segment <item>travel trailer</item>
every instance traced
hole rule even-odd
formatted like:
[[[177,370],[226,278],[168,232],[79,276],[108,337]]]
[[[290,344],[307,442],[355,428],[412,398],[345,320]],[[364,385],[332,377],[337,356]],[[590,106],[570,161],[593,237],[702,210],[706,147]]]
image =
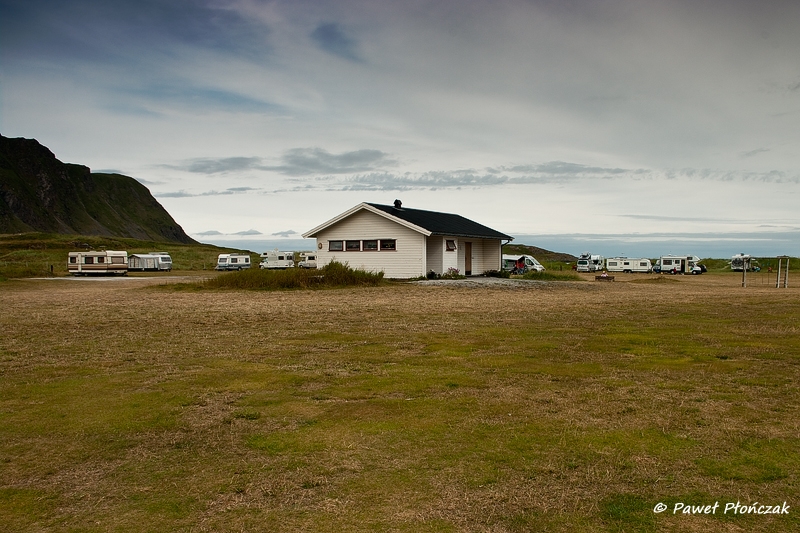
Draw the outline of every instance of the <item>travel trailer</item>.
[[[261,261],[259,265],[261,269],[281,269],[294,268],[294,252],[288,251],[281,252],[276,249],[274,250],[265,252],[261,254]]]
[[[503,254],[502,257],[502,269],[514,273],[524,273],[530,271],[535,271],[540,272],[546,269],[533,257],[529,255]]]
[[[606,261],[606,270],[609,272],[616,272],[631,273],[635,272],[644,273],[648,273],[652,272],[652,265],[650,260],[645,258],[631,258],[619,257],[617,258],[608,258]]]
[[[300,260],[298,263],[298,267],[302,268],[311,269],[317,269],[317,258],[316,253],[302,252],[300,255]]]
[[[172,270],[172,259],[168,252],[151,252],[147,254],[132,254],[128,256],[128,271],[166,271],[168,272]]]
[[[585,252],[578,257],[576,272],[596,272],[602,270],[605,265],[605,258],[600,255],[595,255]]]
[[[250,268],[250,257],[248,254],[238,253],[229,253],[225,254],[219,254],[217,264],[214,270],[226,271],[248,269]]]
[[[68,272],[76,276],[85,275],[107,275],[111,274],[126,275],[128,270],[127,255],[127,251],[118,251],[107,250],[103,251],[93,251],[69,252],[67,265]]]
[[[661,256],[657,261],[653,269],[656,273],[683,274],[691,274],[696,275],[701,274],[707,271],[706,267],[700,263],[700,259],[696,256],[678,256],[668,255],[666,256]]]

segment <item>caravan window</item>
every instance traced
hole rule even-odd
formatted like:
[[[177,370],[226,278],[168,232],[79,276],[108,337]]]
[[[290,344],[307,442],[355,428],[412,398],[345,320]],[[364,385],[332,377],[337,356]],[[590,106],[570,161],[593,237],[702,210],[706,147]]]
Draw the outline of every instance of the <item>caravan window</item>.
[[[244,263],[248,263],[250,262],[250,258],[249,257],[245,257],[244,259]]]
[[[124,258],[121,256],[112,256],[110,262],[113,264],[123,264],[124,262]]]
[[[227,258],[222,257],[217,261],[221,264],[225,263],[227,262]]]
[[[647,262],[640,262],[639,265],[641,267],[647,267]]]
[[[230,263],[238,263],[238,259],[236,258],[231,258],[230,261]]]
[[[94,258],[92,257],[85,257],[84,260],[84,264],[94,264]]]
[[[671,266],[672,264],[672,260],[670,259],[666,259],[662,261],[665,266]]]
[[[102,257],[97,257],[97,262],[98,264],[103,263],[104,263],[104,259],[106,258]]]
[[[329,251],[343,251],[343,241],[339,240],[337,241],[329,241]]]
[[[69,262],[75,264],[73,263],[77,263],[77,257],[73,256],[69,257]]]

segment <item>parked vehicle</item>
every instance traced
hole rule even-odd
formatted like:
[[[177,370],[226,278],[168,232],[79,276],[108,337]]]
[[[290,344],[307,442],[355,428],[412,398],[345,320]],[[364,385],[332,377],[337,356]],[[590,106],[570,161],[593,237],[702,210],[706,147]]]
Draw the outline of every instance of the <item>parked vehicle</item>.
[[[608,258],[606,261],[606,270],[609,272],[616,272],[631,273],[633,272],[648,273],[652,272],[653,268],[650,259],[642,258],[630,258],[621,257],[617,258]]]
[[[260,266],[261,269],[281,269],[294,268],[294,252],[288,251],[281,252],[276,249],[275,250],[267,251],[260,255],[261,259]]]
[[[576,270],[579,272],[594,272],[601,271],[605,266],[605,258],[600,255],[595,255],[585,252],[579,256]]]
[[[502,259],[503,264],[502,269],[517,274],[522,274],[526,272],[533,271],[541,272],[545,270],[545,267],[538,262],[534,257],[529,255],[503,254]]]
[[[656,261],[656,265],[653,267],[653,271],[658,273],[681,274],[689,274],[698,275],[707,271],[706,267],[700,263],[700,259],[696,256],[678,256],[669,255],[662,256]]]
[[[147,254],[132,254],[128,256],[128,271],[166,271],[168,272],[172,270],[172,259],[168,252],[150,252]]]
[[[748,254],[741,253],[736,255],[732,256],[730,263],[730,267],[732,271],[738,271],[740,272],[744,269],[756,271],[760,270],[760,267],[758,265],[758,261],[754,259]]]
[[[118,251],[107,250],[103,251],[91,251],[69,252],[67,265],[68,272],[76,276],[85,275],[106,275],[111,274],[126,275],[128,271],[127,255],[127,251]]]
[[[249,269],[250,267],[250,258],[249,254],[237,253],[226,253],[222,254],[219,254],[217,263],[215,270],[223,271]]]
[[[316,253],[302,252],[300,255],[300,260],[297,266],[301,268],[312,269],[317,269],[317,258]]]

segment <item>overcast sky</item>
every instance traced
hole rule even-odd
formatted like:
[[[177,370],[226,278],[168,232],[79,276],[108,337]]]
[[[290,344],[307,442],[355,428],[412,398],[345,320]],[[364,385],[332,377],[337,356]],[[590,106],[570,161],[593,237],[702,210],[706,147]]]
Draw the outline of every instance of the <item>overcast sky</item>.
[[[776,244],[770,253],[800,255],[800,59],[800,1],[491,0],[380,1],[140,0],[0,0],[0,134],[37,139],[63,160],[132,176],[144,183],[187,232],[203,242],[234,238],[293,238],[363,201],[391,204],[398,197],[404,206],[458,213],[535,245],[535,235],[632,235],[632,240],[697,235],[698,248],[685,251],[703,256],[702,239],[731,239],[734,253],[740,251],[737,234]]]

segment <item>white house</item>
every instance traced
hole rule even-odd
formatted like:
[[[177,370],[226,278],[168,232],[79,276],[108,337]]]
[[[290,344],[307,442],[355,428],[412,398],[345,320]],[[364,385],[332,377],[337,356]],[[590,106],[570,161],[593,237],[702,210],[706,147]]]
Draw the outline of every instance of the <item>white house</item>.
[[[368,203],[362,203],[303,234],[303,238],[315,238],[317,243],[317,265],[321,267],[333,260],[370,271],[383,271],[388,278],[409,278],[423,276],[432,271],[440,274],[454,268],[464,275],[480,274],[489,270],[501,270],[502,241],[510,242],[513,238],[456,214],[405,208],[397,199],[393,206]]]

